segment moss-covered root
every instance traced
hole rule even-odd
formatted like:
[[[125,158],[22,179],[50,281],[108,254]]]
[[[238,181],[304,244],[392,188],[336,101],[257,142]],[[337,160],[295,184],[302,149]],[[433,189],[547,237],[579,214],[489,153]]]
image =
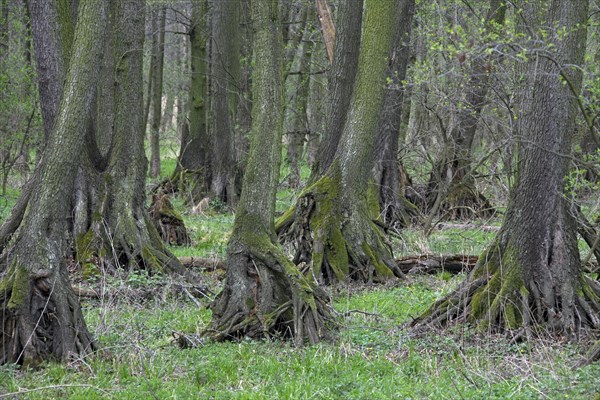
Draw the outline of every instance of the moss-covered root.
[[[487,198],[472,185],[462,181],[460,182],[451,184],[446,193],[442,193],[432,192],[433,195],[429,202],[430,211],[433,211],[440,215],[446,220],[470,220],[480,218],[490,218],[495,214],[495,210]]]
[[[153,222],[156,229],[164,242],[173,245],[181,246],[184,245],[190,245],[191,241],[186,228],[182,217],[174,208],[171,203],[167,194],[161,192],[157,192],[152,195],[152,201],[149,210],[149,215]]]
[[[325,323],[331,320],[328,296],[323,290],[310,283],[300,270],[288,260],[280,249],[272,243],[266,235],[261,239],[249,245],[236,240],[230,240],[227,275],[225,286],[211,306],[213,317],[211,328],[204,334],[217,340],[228,340],[246,337],[257,338],[292,337],[298,346],[304,342],[315,343],[328,336]]]
[[[2,329],[0,331],[0,364],[15,363],[33,368],[43,361],[51,359],[65,361],[74,357],[84,356],[95,350],[96,346],[86,326],[78,300],[71,287],[64,267],[38,271],[33,275],[22,264],[14,260],[0,282],[0,307],[3,311],[0,315]]]
[[[597,361],[600,361],[600,340],[597,340],[591,348],[587,351],[585,356],[583,360],[576,366],[580,367],[585,366]]]
[[[600,328],[600,286],[594,281],[584,276],[577,282],[569,281],[554,285],[532,280],[525,281],[516,253],[505,250],[501,251],[499,246],[493,246],[489,252],[480,257],[477,265],[466,280],[457,289],[435,303],[422,315],[411,324],[418,330],[430,325],[442,326],[454,321],[471,323],[481,332],[499,332],[515,330],[519,338],[550,332],[572,335],[576,329],[591,328]]]
[[[348,278],[365,281],[382,280],[394,276],[404,278],[403,274],[395,264],[384,233],[371,217],[378,215],[377,198],[373,198],[371,203],[375,204],[376,211],[357,213],[349,217],[339,208],[340,190],[338,180],[325,175],[302,192],[296,204],[277,220],[275,228],[282,243],[293,247],[295,264],[305,263],[311,267],[312,273],[320,282],[325,284],[337,281],[343,281]]]
[[[114,271],[120,268],[134,270],[143,269],[151,273],[162,273],[181,277],[186,283],[193,286],[195,291],[207,295],[211,293],[209,289],[201,283],[201,278],[183,266],[179,261],[167,248],[162,240],[148,215],[143,215],[141,219],[133,216],[124,214],[115,227],[111,227],[101,222],[94,223],[87,233],[77,238],[75,260],[86,267],[92,267],[89,262],[93,260],[101,263],[103,267],[109,271]]]

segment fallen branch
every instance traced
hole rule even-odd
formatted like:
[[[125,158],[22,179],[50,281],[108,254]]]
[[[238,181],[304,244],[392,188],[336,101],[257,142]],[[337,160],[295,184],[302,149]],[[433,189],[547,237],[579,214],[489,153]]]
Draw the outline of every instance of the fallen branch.
[[[435,225],[438,230],[451,229],[466,229],[464,230],[470,229],[479,230],[485,232],[496,232],[500,230],[500,226],[482,225],[471,223],[465,223],[461,224],[457,223],[439,223]]]
[[[225,270],[226,268],[225,261],[221,259],[215,258],[186,257],[180,257],[179,261],[184,267],[189,268],[198,268],[213,271],[217,269]]]
[[[445,271],[455,274],[463,272],[468,272],[472,270],[477,262],[479,256],[469,255],[460,255],[442,256],[426,255],[411,256],[403,257],[396,259],[396,264],[404,274],[433,274]]]

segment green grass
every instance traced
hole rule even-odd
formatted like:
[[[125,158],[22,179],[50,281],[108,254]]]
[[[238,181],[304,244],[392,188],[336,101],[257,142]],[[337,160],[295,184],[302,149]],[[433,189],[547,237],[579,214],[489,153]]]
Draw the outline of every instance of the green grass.
[[[477,334],[468,328],[458,327],[416,336],[405,326],[436,300],[457,286],[465,275],[414,276],[409,283],[396,281],[383,285],[340,285],[329,289],[339,329],[333,340],[316,345],[297,348],[288,342],[276,340],[247,340],[225,343],[204,342],[195,349],[180,349],[173,341],[174,331],[197,336],[210,326],[209,299],[202,299],[200,307],[177,290],[177,283],[166,277],[134,273],[122,277],[98,277],[108,291],[98,300],[81,299],[88,326],[101,345],[101,350],[92,356],[63,365],[50,361],[37,370],[21,370],[9,365],[0,366],[0,398],[46,399],[53,398],[88,399],[500,399],[600,399],[600,364],[574,369],[585,347],[560,341],[512,344],[506,336]],[[181,200],[174,199],[174,206],[183,216],[192,239],[192,246],[170,248],[177,256],[224,257],[234,218],[233,213],[215,202],[205,214],[192,215]],[[427,238],[420,230],[408,229],[394,243],[397,255],[424,253],[443,254],[480,254],[496,234],[478,229],[435,229]],[[297,192],[284,188],[277,194],[277,211],[282,212],[293,204]],[[18,193],[14,192],[2,199],[4,207],[0,207],[0,218],[5,218]],[[203,275],[216,293],[221,285],[219,271]],[[168,175],[175,165],[172,157],[163,161],[161,174]],[[306,179],[307,169],[303,168],[302,174]]]
[[[8,216],[11,210],[15,204],[20,194],[20,190],[8,187],[5,194],[0,194],[0,221],[4,221]]]
[[[433,332],[422,338],[412,337],[402,325],[427,307],[432,300],[454,287],[462,278],[457,277],[447,281],[432,277],[418,278],[411,286],[379,287],[340,286],[334,289],[334,308],[341,314],[351,311],[347,316],[340,316],[341,329],[335,341],[295,349],[289,342],[248,340],[226,343],[206,343],[197,348],[184,350],[172,343],[172,331],[180,331],[195,334],[207,328],[210,320],[210,311],[196,306],[185,298],[168,291],[169,282],[165,281],[154,300],[132,301],[116,296],[84,304],[84,311],[90,328],[100,340],[103,350],[94,356],[65,365],[48,363],[36,371],[23,371],[7,366],[0,367],[0,395],[30,390],[19,398],[36,399],[59,398],[83,399],[110,398],[126,399],[169,398],[246,399],[417,399],[494,398],[498,399],[563,398],[588,399],[600,392],[599,364],[572,371],[571,367],[581,351],[578,347],[542,344],[512,345],[505,338],[497,336],[479,337],[469,331]]]

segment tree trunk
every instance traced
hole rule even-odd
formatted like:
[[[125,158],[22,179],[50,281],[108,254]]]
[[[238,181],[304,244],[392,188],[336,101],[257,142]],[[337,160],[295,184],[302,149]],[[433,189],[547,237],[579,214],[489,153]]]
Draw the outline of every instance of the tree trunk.
[[[521,27],[531,38],[524,48],[538,49],[541,42],[547,44],[543,50],[530,50],[526,61],[520,68],[521,85],[516,110],[522,110],[517,121],[517,135],[523,140],[519,144],[519,164],[516,183],[512,190],[505,220],[494,242],[480,258],[475,269],[458,289],[434,304],[416,323],[423,325],[431,323],[442,324],[455,320],[473,323],[482,331],[500,331],[519,328],[522,335],[557,333],[571,336],[581,329],[588,327],[600,328],[600,285],[583,274],[577,244],[576,227],[564,193],[564,178],[567,172],[576,112],[576,101],[581,85],[581,69],[585,54],[587,2],[557,2],[535,3],[520,1],[517,5],[523,8]]]
[[[324,174],[331,164],[336,152],[345,124],[358,68],[359,51],[361,38],[361,30],[363,14],[363,0],[355,0],[353,1],[343,1],[339,4],[336,36],[334,46],[334,57],[329,77],[330,106],[327,112],[324,135],[321,139],[319,150],[311,174],[311,181],[315,181]]]
[[[168,187],[163,188],[165,192],[178,192],[195,204],[202,199],[208,190],[208,185],[210,181],[210,166],[211,148],[207,128],[207,113],[206,109],[207,87],[207,51],[206,47],[207,15],[207,4],[205,0],[192,3],[192,26],[189,32],[190,41],[191,73],[191,78],[189,90],[189,126],[182,127],[182,139],[177,164],[174,172],[169,181]]]
[[[284,117],[284,129],[287,145],[287,158],[289,163],[290,171],[288,178],[288,185],[292,188],[297,188],[300,184],[301,163],[305,139],[308,132],[307,107],[310,72],[310,65],[313,43],[309,38],[312,30],[308,22],[314,18],[312,11],[307,11],[298,34],[302,39],[290,64],[290,70],[287,75],[286,82],[286,111]]]
[[[327,89],[327,77],[325,73],[328,61],[324,46],[313,45],[313,50],[311,55],[310,66],[309,93],[307,103],[307,114],[309,129],[306,140],[307,165],[312,169],[316,160],[321,139],[325,131],[325,121],[326,107],[329,101],[329,93]]]
[[[28,0],[28,6],[32,22],[31,24],[38,78],[40,97],[44,99],[41,103],[41,107],[44,130],[44,141],[46,142],[55,122],[55,118],[57,114],[70,53],[71,44],[73,39],[73,30],[74,23],[70,8],[57,0],[42,0],[38,1]]]
[[[230,60],[231,57],[237,59],[238,55],[232,53],[234,33],[238,28],[236,24],[239,5],[235,2],[225,1],[217,1],[213,3],[212,12],[211,81],[211,117],[213,136],[211,195],[216,198],[232,206],[237,202],[238,196],[235,183],[234,127],[232,123],[233,117],[230,106],[233,88],[230,67],[236,60]]]
[[[88,187],[88,192],[84,194],[81,207],[92,210],[93,214],[89,219],[83,234],[76,235],[76,260],[89,268],[89,259],[97,259],[110,271],[118,268],[133,269],[145,269],[152,273],[162,272],[175,274],[193,283],[198,280],[184,268],[165,246],[146,208],[145,183],[147,164],[144,148],[143,74],[142,61],[144,14],[139,11],[145,8],[142,0],[118,0],[113,15],[114,36],[119,38],[110,51],[114,53],[118,66],[112,65],[114,80],[109,86],[113,92],[111,108],[114,114],[114,127],[111,132],[113,144],[104,169],[88,161],[84,186]],[[166,242],[180,240],[186,245],[189,241],[184,226],[175,222],[166,227],[159,224]],[[170,221],[178,217],[176,212],[157,208],[151,207],[153,213],[159,214],[157,220],[168,217]]]
[[[240,36],[239,40],[240,44],[240,58],[237,107],[236,112],[236,126],[235,147],[237,169],[236,170],[236,187],[240,188],[249,152],[249,143],[248,136],[251,125],[251,63],[248,61],[252,59],[252,35],[250,9],[249,0],[242,0],[240,3]]]
[[[106,23],[106,5],[104,1],[92,0],[81,3],[72,48],[73,53],[54,127],[48,139],[48,144],[36,175],[35,189],[32,193],[28,206],[28,211],[4,256],[8,267],[0,282],[0,301],[2,305],[2,331],[0,335],[0,364],[15,363],[34,365],[51,358],[66,360],[73,356],[89,354],[95,346],[84,322],[79,302],[72,289],[68,279],[67,250],[69,246],[67,239],[69,209],[64,205],[69,203],[83,146],[84,136],[79,134],[84,128],[94,93],[97,79]]]
[[[160,173],[160,133],[162,101],[163,77],[164,55],[164,42],[165,32],[166,10],[166,6],[160,6],[158,13],[158,31],[154,32],[155,38],[153,45],[153,60],[154,58],[152,73],[152,118],[150,142],[151,151],[150,172],[150,177],[158,177]]]
[[[251,135],[251,150],[231,238],[228,245],[226,286],[211,306],[213,313],[211,335],[219,340],[248,337],[270,337],[274,335],[293,336],[298,345],[306,339],[315,344],[325,333],[324,326],[326,297],[287,258],[282,250],[274,241],[273,217],[275,209],[275,195],[279,176],[280,158],[280,144],[283,126],[282,53],[282,40],[276,1],[253,0],[252,4],[254,35],[253,112]]]
[[[389,59],[388,76],[389,81],[385,93],[384,101],[378,125],[375,152],[376,161],[374,171],[374,180],[378,188],[382,222],[387,226],[397,229],[408,225],[411,217],[414,213],[414,207],[404,198],[404,188],[401,184],[401,166],[398,159],[398,155],[402,109],[405,89],[402,83],[405,78],[408,64],[410,36],[415,4],[415,0],[405,0],[400,3],[399,19],[396,23],[394,38],[394,45]]]
[[[332,164],[324,175],[301,193],[296,207],[284,214],[277,223],[277,229],[285,241],[293,241],[296,254],[294,259],[296,263],[305,262],[313,268],[313,273],[325,282],[344,280],[347,276],[363,280],[384,279],[393,275],[403,277],[402,273],[394,263],[383,233],[374,221],[378,216],[379,210],[376,192],[370,179],[374,161],[374,144],[378,118],[380,114],[386,79],[387,58],[390,52],[397,9],[392,0],[367,0],[357,79],[342,137]]]
[[[8,20],[9,13],[8,0],[0,0],[0,66],[4,67],[4,63],[9,50],[8,41],[9,37],[8,32],[9,21]]]
[[[449,146],[439,162],[434,166],[428,186],[430,197],[428,201],[430,210],[436,202],[440,203],[437,212],[444,214],[451,220],[482,218],[488,218],[494,214],[494,210],[484,195],[477,190],[474,178],[472,174],[472,147],[481,112],[485,105],[494,63],[500,58],[494,54],[475,58],[472,62],[468,77],[464,98],[459,101],[464,106],[458,109],[457,121],[451,129]],[[500,0],[491,0],[486,20],[487,30],[493,30],[503,24],[506,12],[506,5]]]

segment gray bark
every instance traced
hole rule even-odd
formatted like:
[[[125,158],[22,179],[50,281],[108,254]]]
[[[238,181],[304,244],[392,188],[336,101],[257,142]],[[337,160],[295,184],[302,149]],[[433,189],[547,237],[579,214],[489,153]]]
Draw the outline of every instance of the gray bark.
[[[327,112],[324,135],[321,139],[320,146],[312,173],[312,178],[317,178],[323,174],[331,164],[337,149],[344,127],[351,98],[358,66],[363,10],[363,0],[343,1],[339,4],[335,43],[334,44],[334,57],[329,77],[330,105]]]
[[[67,240],[69,208],[64,205],[69,204],[76,173],[81,157],[84,138],[79,132],[83,131],[95,90],[95,85],[98,75],[106,21],[105,1],[91,0],[81,4],[72,49],[73,55],[54,125],[36,175],[35,187],[28,204],[29,211],[26,215],[10,246],[5,252],[8,271],[2,278],[0,295],[4,308],[2,326],[7,327],[2,333],[0,339],[0,364],[12,362],[34,365],[45,359],[54,358],[65,361],[73,355],[90,353],[94,346],[82,316],[79,302],[69,284],[66,258],[69,245]],[[44,17],[36,13],[36,18]]]
[[[166,20],[166,9],[163,5],[158,8],[157,27],[158,31],[153,33],[156,35],[153,44],[153,58],[152,81],[152,117],[150,141],[151,150],[150,173],[150,177],[157,177],[160,173],[160,131],[162,111],[164,53],[165,22]]]
[[[234,33],[238,28],[235,24],[238,19],[239,6],[236,2],[222,1],[213,2],[212,13],[211,80],[211,114],[213,139],[211,194],[217,198],[231,205],[235,205],[237,197],[235,181],[234,127],[232,121],[234,116],[230,107],[234,84],[230,66],[236,62],[240,64],[236,54],[232,53]]]

